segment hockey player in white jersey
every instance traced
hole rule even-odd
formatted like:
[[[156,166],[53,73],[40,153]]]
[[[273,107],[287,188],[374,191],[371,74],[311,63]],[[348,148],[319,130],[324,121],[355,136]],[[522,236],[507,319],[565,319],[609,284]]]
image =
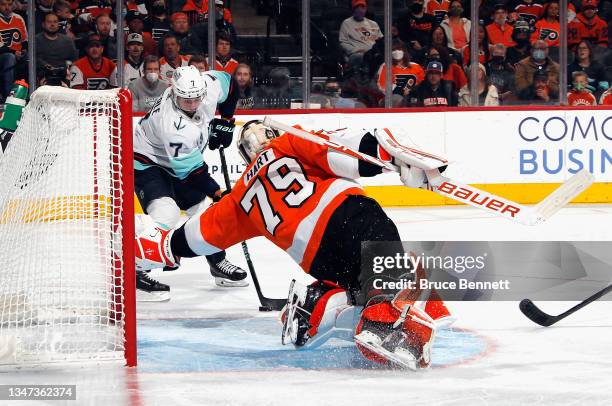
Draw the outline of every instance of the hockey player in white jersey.
[[[135,175],[135,191],[143,209],[161,227],[169,229],[177,226],[180,220],[180,211],[185,210],[190,217],[202,208],[206,197],[216,201],[222,196],[219,184],[208,174],[208,168],[203,159],[203,153],[207,146],[212,150],[227,146],[231,143],[234,126],[233,115],[238,97],[237,92],[238,87],[233,84],[230,75],[224,72],[211,71],[200,73],[193,65],[176,69],[171,80],[171,85],[154,104],[152,108],[136,125],[134,139]],[[225,259],[225,251],[207,256],[211,272],[218,286],[247,286],[246,272]],[[152,300],[169,299],[169,287],[148,277],[147,272],[137,271],[137,284],[138,290],[154,294]],[[222,118],[214,118],[217,108]]]

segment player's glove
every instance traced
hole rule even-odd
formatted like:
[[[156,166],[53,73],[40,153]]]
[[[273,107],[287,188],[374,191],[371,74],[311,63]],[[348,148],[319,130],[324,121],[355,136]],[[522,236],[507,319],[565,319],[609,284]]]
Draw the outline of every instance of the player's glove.
[[[227,148],[231,144],[233,135],[234,127],[235,129],[234,119],[228,120],[221,118],[215,118],[210,122],[209,129],[209,147],[211,150],[215,150],[221,147]]]

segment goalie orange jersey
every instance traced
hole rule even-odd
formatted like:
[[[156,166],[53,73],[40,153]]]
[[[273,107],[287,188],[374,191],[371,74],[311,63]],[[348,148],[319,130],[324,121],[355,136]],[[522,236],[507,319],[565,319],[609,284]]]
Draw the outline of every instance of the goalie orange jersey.
[[[274,140],[247,168],[230,193],[208,209],[199,217],[199,221],[188,221],[184,227],[189,241],[197,241],[198,247],[191,247],[201,253],[213,247],[224,249],[255,236],[264,236],[289,254],[308,273],[328,222],[335,209],[350,195],[363,195],[362,187],[352,179],[359,177],[357,160],[327,148],[285,133]]]

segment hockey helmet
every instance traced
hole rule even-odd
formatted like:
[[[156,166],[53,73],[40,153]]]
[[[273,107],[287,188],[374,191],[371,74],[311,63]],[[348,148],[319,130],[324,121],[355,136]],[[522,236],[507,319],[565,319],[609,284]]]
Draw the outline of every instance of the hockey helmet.
[[[253,120],[244,124],[241,130],[237,143],[238,150],[247,165],[268,145],[271,140],[279,136],[279,132],[275,129],[265,126],[261,120]]]
[[[203,98],[206,98],[206,90],[207,86],[205,80],[198,69],[194,66],[178,67],[173,73],[171,81],[172,91],[172,99],[176,107],[187,113],[194,113],[197,109]]]

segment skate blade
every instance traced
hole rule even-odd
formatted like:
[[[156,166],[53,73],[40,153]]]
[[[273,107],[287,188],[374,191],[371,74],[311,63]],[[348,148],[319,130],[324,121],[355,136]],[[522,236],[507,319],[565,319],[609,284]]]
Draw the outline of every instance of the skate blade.
[[[141,290],[137,289],[136,300],[138,302],[166,302],[170,300],[170,291],[156,292],[148,292]]]
[[[216,286],[229,288],[230,287],[245,287],[249,286],[249,282],[245,279],[244,280],[234,281],[227,279],[218,277],[214,277]]]
[[[387,350],[378,344],[381,343],[375,343],[372,339],[373,334],[363,334],[366,332],[362,332],[354,337],[355,342],[374,353],[382,357],[393,367],[415,371],[418,369],[415,357],[408,351],[402,348],[398,348],[393,352]]]

